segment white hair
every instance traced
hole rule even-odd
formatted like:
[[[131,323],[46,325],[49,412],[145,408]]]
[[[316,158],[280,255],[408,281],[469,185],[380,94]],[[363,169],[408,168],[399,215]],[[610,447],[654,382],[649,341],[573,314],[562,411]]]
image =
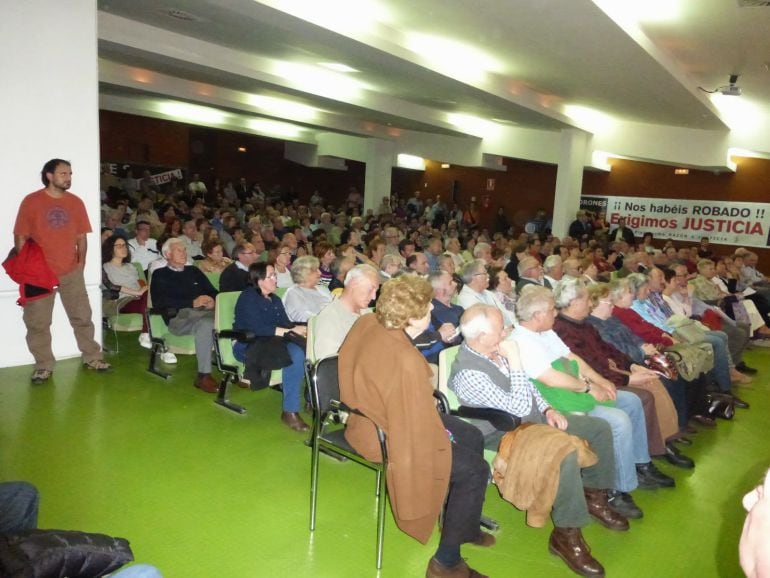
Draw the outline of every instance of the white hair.
[[[543,286],[532,284],[527,284],[521,290],[516,305],[516,314],[519,321],[525,322],[531,320],[536,313],[546,311],[553,302],[553,295],[550,289]]]
[[[568,278],[559,282],[553,292],[554,294],[554,302],[557,309],[563,309],[568,307],[572,302],[583,294],[586,290],[585,284],[580,279],[574,278]]]
[[[545,260],[543,266],[544,271],[547,273],[562,264],[562,258],[558,255],[549,255]]]
[[[351,268],[346,274],[344,280],[344,287],[352,286],[361,279],[368,276],[372,280],[379,280],[379,273],[375,268],[367,264],[360,264]]]
[[[176,244],[181,244],[186,246],[184,242],[181,238],[176,237],[172,237],[165,241],[162,247],[161,251],[164,258],[167,258],[170,253],[172,246]]]
[[[492,330],[490,316],[493,311],[498,311],[495,307],[484,304],[474,304],[465,311],[462,316],[460,322],[460,329],[465,340],[475,340],[483,334],[490,334]]]

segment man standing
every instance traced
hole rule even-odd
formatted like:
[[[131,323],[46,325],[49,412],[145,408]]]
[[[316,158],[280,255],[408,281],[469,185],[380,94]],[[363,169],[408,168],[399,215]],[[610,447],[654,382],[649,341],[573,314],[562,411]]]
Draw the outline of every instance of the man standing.
[[[101,372],[109,370],[112,366],[102,360],[101,346],[94,340],[94,327],[83,275],[87,248],[86,234],[92,231],[83,202],[80,198],[68,192],[72,179],[71,163],[61,159],[52,159],[45,164],[41,172],[42,181],[45,187],[26,196],[21,203],[14,228],[15,247],[18,252],[28,240],[34,241],[42,249],[47,265],[59,278],[58,291],[76,338],[86,368]],[[27,302],[24,308],[23,319],[27,329],[26,341],[29,349],[35,359],[35,368],[31,377],[32,383],[41,384],[51,377],[55,361],[51,346],[50,328],[55,297],[53,293],[45,297]]]

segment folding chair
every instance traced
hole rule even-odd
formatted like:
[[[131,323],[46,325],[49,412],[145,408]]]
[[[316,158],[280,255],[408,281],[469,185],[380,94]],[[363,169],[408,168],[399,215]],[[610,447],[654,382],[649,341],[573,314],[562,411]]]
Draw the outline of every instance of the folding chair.
[[[313,369],[310,384],[314,418],[311,433],[312,448],[311,461],[311,487],[310,528],[311,532],[315,530],[318,483],[319,457],[320,451],[345,457],[349,460],[376,471],[375,495],[377,503],[377,518],[376,567],[378,571],[382,566],[382,557],[384,533],[385,509],[387,498],[387,488],[384,474],[387,470],[388,454],[385,433],[374,423],[383,459],[381,463],[372,462],[364,458],[353,449],[344,438],[344,425],[341,425],[343,413],[352,413],[367,418],[364,414],[354,408],[350,408],[339,400],[338,365],[338,356],[324,358],[317,362]]]
[[[236,359],[233,350],[233,340],[248,342],[254,339],[253,334],[235,330],[233,328],[235,313],[235,307],[241,291],[218,293],[215,304],[214,339],[214,350],[216,364],[223,376],[214,402],[232,411],[242,414],[246,412],[245,408],[230,401],[228,397],[228,388],[233,382],[244,381],[243,375],[245,370],[244,364]],[[271,375],[270,385],[280,384],[282,379],[281,370],[274,370]]]

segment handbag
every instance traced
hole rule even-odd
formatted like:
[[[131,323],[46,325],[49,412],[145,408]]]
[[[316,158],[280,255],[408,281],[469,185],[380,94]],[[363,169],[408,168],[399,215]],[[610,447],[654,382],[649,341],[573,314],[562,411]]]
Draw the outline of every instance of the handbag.
[[[705,329],[699,322],[681,315],[675,315],[666,320],[667,324],[674,328],[674,336],[680,341],[690,344],[695,344],[704,342],[706,338]]]
[[[733,400],[727,395],[719,393],[708,393],[706,399],[708,408],[707,411],[709,417],[730,420],[734,417],[735,411],[735,406]]]
[[[701,373],[705,373],[711,370],[714,366],[714,357],[713,350],[710,344],[704,342],[692,344],[686,343],[681,343],[668,347],[663,351],[670,354],[675,362],[677,370],[680,376],[687,381],[692,381],[698,377]]]
[[[676,380],[679,374],[677,367],[676,360],[671,353],[663,352],[658,352],[653,355],[646,356],[644,360],[644,365],[651,370],[663,378],[670,380]]]

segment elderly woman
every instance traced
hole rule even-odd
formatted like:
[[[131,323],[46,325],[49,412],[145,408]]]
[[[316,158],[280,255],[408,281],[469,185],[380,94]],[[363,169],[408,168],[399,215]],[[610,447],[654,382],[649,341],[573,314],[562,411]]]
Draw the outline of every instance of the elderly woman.
[[[277,277],[277,288],[290,288],[294,283],[291,272],[290,267],[292,256],[291,248],[286,244],[281,244],[279,247],[275,256],[274,266]]]
[[[232,263],[232,260],[224,256],[224,251],[222,243],[216,238],[212,238],[205,242],[202,247],[205,258],[197,263],[199,267],[204,273],[222,273],[226,267]]]
[[[401,262],[398,255],[390,254],[385,254],[380,261],[380,272],[379,270],[381,284],[394,277],[401,268]]]
[[[616,387],[631,392],[640,398],[644,407],[649,453],[653,456],[663,456],[674,465],[690,468],[695,464],[680,453],[668,440],[678,435],[679,430],[676,411],[671,398],[655,373],[639,364],[611,345],[603,341],[598,331],[587,320],[590,310],[590,302],[587,289],[581,281],[569,279],[559,284],[554,292],[555,305],[559,312],[552,328],[572,352],[580,357],[593,369]]]
[[[332,296],[327,287],[318,285],[321,274],[319,268],[319,262],[317,258],[309,256],[297,258],[292,267],[291,272],[294,285],[287,290],[283,298],[283,303],[289,319],[296,323],[306,323],[312,316],[316,315],[327,305],[332,301]]]
[[[142,330],[139,336],[139,342],[142,347],[149,349],[151,345],[145,312],[147,307],[147,293],[148,287],[145,281],[139,278],[137,269],[131,262],[131,255],[126,238],[121,235],[113,235],[105,240],[102,246],[103,284],[109,289],[117,290],[119,299],[128,300],[120,309],[120,313],[138,313],[142,315]]]
[[[241,293],[236,304],[234,325],[235,330],[252,332],[258,339],[250,344],[236,342],[233,348],[236,359],[246,364],[246,375],[254,381],[265,377],[273,369],[282,368],[282,406],[281,421],[295,431],[305,431],[309,428],[300,415],[300,388],[304,375],[305,349],[289,340],[291,333],[306,337],[306,327],[296,326],[288,319],[281,300],[274,293],[277,286],[277,281],[274,266],[264,263],[254,263],[249,270],[250,286]]]
[[[669,339],[673,339],[670,334],[674,332],[667,322],[668,318],[666,314],[651,297],[654,290],[659,290],[664,276],[660,270],[655,268],[651,272],[649,277],[643,274],[637,273],[628,276],[629,283],[636,291],[634,300],[631,305],[631,309],[637,313],[646,321],[665,333]],[[714,380],[722,393],[732,398],[737,407],[748,408],[748,404],[730,392],[734,377],[745,382],[747,377],[736,371],[728,348],[727,337],[723,332],[707,331],[702,333],[704,340],[713,347],[714,366],[709,374]],[[616,313],[623,322],[628,316],[627,311]]]
[[[628,283],[624,278],[609,284],[598,284],[588,288],[591,305],[591,312],[587,320],[598,332],[604,342],[609,344],[621,351],[637,364],[643,364],[646,356],[658,353],[657,347],[650,343],[646,343],[613,315],[613,303],[626,299],[631,292]],[[661,379],[676,407],[680,432],[686,431],[689,416],[693,416],[698,421],[711,420],[703,417],[707,413],[705,385],[703,380],[686,381],[680,376],[675,380]]]
[[[488,271],[489,275],[489,289],[509,314],[503,316],[504,321],[504,325],[513,325],[515,322],[515,312],[516,294],[512,281],[504,269],[497,267],[490,267]]]
[[[387,480],[396,523],[402,531],[424,543],[430,538],[442,509],[444,514],[438,549],[430,561],[425,575],[430,578],[442,576],[479,576],[461,559],[460,546],[469,542],[489,547],[494,541],[478,529],[489,469],[483,458],[483,440],[478,430],[456,418],[436,411],[428,363],[410,341],[425,331],[430,322],[432,289],[428,281],[413,275],[403,275],[384,284],[375,313],[364,315],[353,325],[339,352],[339,379],[341,400],[370,418],[386,431],[389,449]],[[376,434],[369,419],[351,413],[344,436],[354,449],[370,461],[381,461]]]

